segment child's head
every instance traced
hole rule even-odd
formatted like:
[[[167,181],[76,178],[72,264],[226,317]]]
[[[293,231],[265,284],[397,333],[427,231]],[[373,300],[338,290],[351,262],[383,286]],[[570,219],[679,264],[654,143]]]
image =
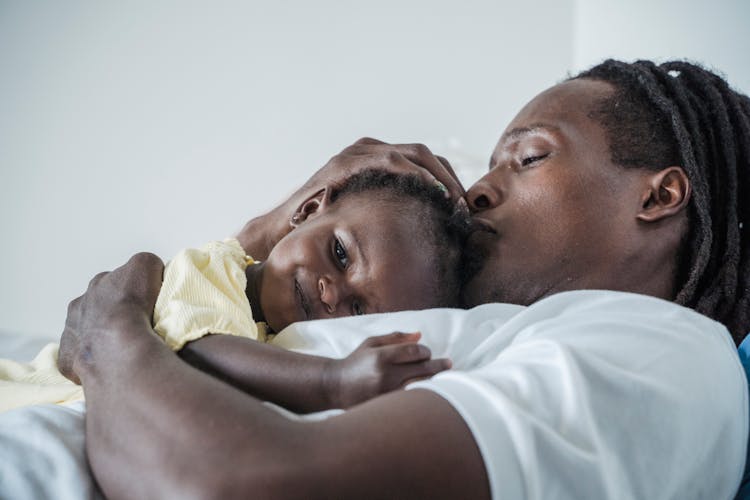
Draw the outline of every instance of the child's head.
[[[436,185],[431,185],[416,175],[399,175],[377,170],[368,170],[351,177],[341,185],[324,189],[312,196],[301,205],[290,222],[294,229],[276,245],[263,265],[260,286],[260,307],[269,326],[276,331],[296,321],[400,310],[457,306],[463,268],[463,245],[469,230],[468,214],[455,213],[452,203]]]

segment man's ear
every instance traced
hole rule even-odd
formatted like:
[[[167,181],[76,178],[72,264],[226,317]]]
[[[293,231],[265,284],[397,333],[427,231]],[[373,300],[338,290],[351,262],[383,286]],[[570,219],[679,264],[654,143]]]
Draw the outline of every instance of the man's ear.
[[[647,178],[647,185],[642,200],[641,209],[637,215],[638,219],[645,222],[655,222],[679,213],[687,206],[691,193],[691,184],[683,169],[678,166],[671,166],[660,171],[651,173]]]
[[[291,217],[290,222],[290,227],[295,228],[307,220],[316,216],[327,209],[328,205],[331,203],[330,196],[331,191],[330,187],[326,187],[316,192],[306,199],[302,203]]]

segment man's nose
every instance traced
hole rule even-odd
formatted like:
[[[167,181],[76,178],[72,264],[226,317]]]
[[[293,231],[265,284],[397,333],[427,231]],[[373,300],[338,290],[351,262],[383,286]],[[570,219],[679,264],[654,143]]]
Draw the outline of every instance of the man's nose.
[[[326,311],[330,315],[334,315],[337,311],[342,309],[342,302],[345,298],[346,292],[343,285],[326,276],[318,278],[318,290],[320,295],[320,299]]]
[[[471,212],[475,213],[494,208],[503,202],[504,192],[501,182],[499,169],[493,169],[473,185],[466,193],[466,200]]]

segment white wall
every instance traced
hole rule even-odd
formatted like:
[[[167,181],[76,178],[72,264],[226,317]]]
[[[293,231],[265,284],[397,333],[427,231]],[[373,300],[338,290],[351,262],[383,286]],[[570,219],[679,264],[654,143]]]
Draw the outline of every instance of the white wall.
[[[383,0],[377,2],[291,1],[265,2],[169,2],[0,1],[0,260],[3,269],[0,287],[0,330],[51,336],[60,335],[68,301],[83,292],[90,276],[119,264],[135,251],[147,249],[169,258],[178,248],[229,235],[251,216],[271,207],[332,155],[363,134],[394,141],[426,142],[467,168],[477,164],[479,170],[465,172],[467,181],[479,175],[503,126],[525,99],[559,79],[572,63],[572,1],[547,0],[531,5],[512,1],[472,0],[459,2]]]
[[[688,57],[710,62],[728,75],[733,84],[749,92],[750,15],[747,1],[605,0],[465,0],[461,2],[431,0],[223,2],[102,2],[41,0],[32,2],[0,0],[0,263],[0,330],[47,336],[60,335],[68,301],[81,293],[94,273],[117,266],[136,250],[150,250],[169,258],[178,248],[229,235],[251,216],[271,207],[332,155],[363,134],[394,141],[424,141],[457,163],[467,183],[479,175],[502,128],[528,98],[567,75],[611,55],[627,59]]]
[[[700,62],[707,66],[724,74],[735,88],[750,94],[750,0],[576,0],[574,70],[581,70],[610,57],[626,60],[650,59],[662,62],[671,59],[686,59]]]

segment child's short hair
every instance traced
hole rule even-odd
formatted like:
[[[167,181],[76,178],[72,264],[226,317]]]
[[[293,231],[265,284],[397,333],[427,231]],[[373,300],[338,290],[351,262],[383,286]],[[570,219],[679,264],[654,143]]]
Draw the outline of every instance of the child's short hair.
[[[415,211],[404,212],[404,216],[413,217],[415,224],[415,237],[420,237],[429,243],[433,251],[431,256],[434,260],[434,282],[436,302],[432,307],[458,307],[461,286],[471,266],[464,251],[466,242],[471,230],[470,217],[468,211],[457,210],[453,202],[447,198],[438,184],[432,184],[415,174],[399,174],[377,169],[369,169],[353,175],[332,189],[330,199],[332,203],[345,196],[367,192],[380,192],[387,201],[416,202],[416,206],[421,208]]]

